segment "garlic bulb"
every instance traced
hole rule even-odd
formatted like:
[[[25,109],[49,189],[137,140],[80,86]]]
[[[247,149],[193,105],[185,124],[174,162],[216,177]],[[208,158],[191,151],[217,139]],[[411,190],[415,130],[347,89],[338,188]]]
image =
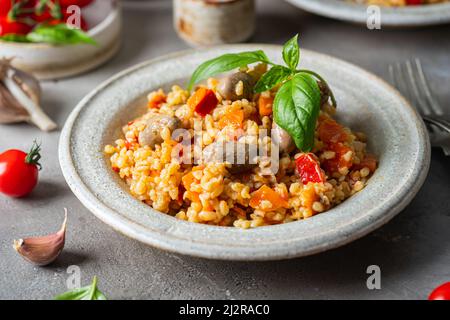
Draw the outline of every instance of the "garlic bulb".
[[[39,266],[44,266],[49,264],[56,260],[56,259],[64,249],[67,219],[67,210],[65,207],[65,218],[62,227],[57,233],[46,236],[14,240],[14,249],[25,259],[30,262]]]
[[[40,100],[41,92],[38,80],[33,76],[11,66],[11,60],[4,58],[0,60],[0,124],[13,123],[27,121],[33,123],[44,131],[52,131],[58,127],[42,110],[40,106]]]

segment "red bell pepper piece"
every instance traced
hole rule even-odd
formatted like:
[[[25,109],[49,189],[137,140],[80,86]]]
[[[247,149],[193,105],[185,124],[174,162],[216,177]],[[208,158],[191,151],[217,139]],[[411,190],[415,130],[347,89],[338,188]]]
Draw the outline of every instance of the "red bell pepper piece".
[[[295,160],[297,169],[297,172],[299,175],[303,184],[307,184],[310,182],[316,183],[325,182],[326,178],[323,170],[320,168],[320,164],[316,156],[312,153],[303,153]]]
[[[218,100],[213,90],[207,89],[202,87],[197,90],[189,99],[187,103],[190,108],[191,108],[201,116],[204,117],[208,114],[210,114],[213,109],[217,106]]]

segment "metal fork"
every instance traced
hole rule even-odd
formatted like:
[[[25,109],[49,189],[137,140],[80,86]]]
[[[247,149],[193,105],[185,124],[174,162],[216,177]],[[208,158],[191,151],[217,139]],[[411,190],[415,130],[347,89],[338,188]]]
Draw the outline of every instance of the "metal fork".
[[[392,83],[397,87],[397,89],[405,94],[413,104],[426,123],[431,137],[432,144],[442,148],[446,156],[450,156],[450,122],[443,118],[444,110],[433,96],[430,89],[420,60],[416,58],[412,61],[408,59],[404,64],[398,63],[389,66],[389,72]]]

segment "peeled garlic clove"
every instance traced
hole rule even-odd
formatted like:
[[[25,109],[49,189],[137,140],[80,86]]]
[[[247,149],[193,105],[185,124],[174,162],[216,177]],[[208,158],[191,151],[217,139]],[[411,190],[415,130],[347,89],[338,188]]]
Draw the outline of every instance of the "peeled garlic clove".
[[[55,261],[62,251],[64,247],[67,219],[67,210],[65,207],[65,218],[62,227],[57,233],[46,236],[14,240],[14,249],[25,259],[30,262],[39,266],[45,266]]]
[[[26,121],[32,122],[43,131],[50,131],[56,129],[57,125],[43,112],[40,106],[40,98],[41,92],[38,80],[32,75],[11,66],[11,60],[5,59],[0,59],[0,123],[12,123]]]

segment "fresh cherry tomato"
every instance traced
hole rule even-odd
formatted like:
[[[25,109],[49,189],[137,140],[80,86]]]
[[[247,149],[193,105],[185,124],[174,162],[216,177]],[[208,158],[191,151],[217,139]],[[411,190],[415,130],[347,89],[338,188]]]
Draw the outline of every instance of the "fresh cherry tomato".
[[[28,195],[36,187],[38,180],[38,175],[40,167],[39,161],[41,157],[40,154],[40,146],[35,143],[34,144],[31,150],[28,154],[22,151],[13,149],[0,154],[0,192],[11,197],[22,197]]]
[[[30,32],[32,28],[33,27],[29,25],[18,21],[10,21],[9,18],[5,17],[0,17],[0,36],[2,36],[8,34],[13,34],[24,35]]]
[[[62,7],[68,7],[72,5],[76,5],[80,7],[84,7],[92,3],[95,0],[60,0],[59,2]]]
[[[18,8],[18,12],[17,12],[19,17],[25,17],[30,15],[30,13],[28,12],[22,12],[21,14],[21,10],[26,9],[24,10],[34,9],[36,5],[38,0],[20,0],[20,7]],[[0,17],[7,17],[10,12],[13,6],[13,0],[0,0]]]
[[[428,299],[429,300],[450,300],[450,282],[447,282],[433,290]]]
[[[303,153],[295,160],[297,171],[300,177],[303,184],[307,184],[310,182],[316,183],[325,182],[325,175],[323,171],[320,167],[320,164],[316,156],[312,153]]]
[[[12,5],[12,0],[0,0],[0,17],[6,17],[11,9]]]

